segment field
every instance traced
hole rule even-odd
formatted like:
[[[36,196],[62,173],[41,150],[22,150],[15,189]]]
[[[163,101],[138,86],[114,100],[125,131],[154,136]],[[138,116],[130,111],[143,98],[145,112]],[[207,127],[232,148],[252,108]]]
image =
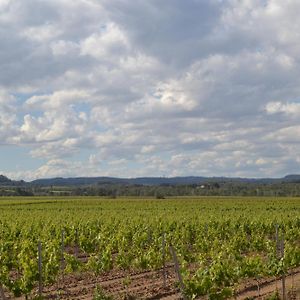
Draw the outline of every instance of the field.
[[[42,299],[212,299],[279,299],[275,293],[282,294],[282,277],[285,281],[287,299],[300,299],[299,291],[300,287],[300,200],[296,198],[238,198],[218,197],[155,199],[109,199],[89,197],[71,198],[66,197],[54,198],[6,198],[0,198],[0,292],[5,299],[37,299],[40,293]]]

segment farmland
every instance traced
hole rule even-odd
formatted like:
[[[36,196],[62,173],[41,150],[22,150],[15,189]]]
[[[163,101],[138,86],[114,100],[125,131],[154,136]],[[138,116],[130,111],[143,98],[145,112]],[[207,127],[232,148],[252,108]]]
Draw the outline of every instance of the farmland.
[[[297,279],[300,262],[300,203],[298,198],[217,197],[154,199],[128,198],[110,199],[91,197],[45,197],[7,198],[3,197],[0,201],[0,280],[4,297],[13,299],[20,297],[32,299],[39,294],[39,286],[43,298],[76,299],[103,299],[110,297],[114,299],[178,299],[184,295],[188,299],[207,297],[211,299],[229,299],[234,296],[243,299],[243,294],[252,290],[254,297],[263,292],[267,282],[273,283],[273,288],[266,291],[268,297],[281,288],[281,281],[275,281],[285,276],[287,281],[287,294],[295,298],[297,294]],[[182,280],[178,280],[178,272]]]

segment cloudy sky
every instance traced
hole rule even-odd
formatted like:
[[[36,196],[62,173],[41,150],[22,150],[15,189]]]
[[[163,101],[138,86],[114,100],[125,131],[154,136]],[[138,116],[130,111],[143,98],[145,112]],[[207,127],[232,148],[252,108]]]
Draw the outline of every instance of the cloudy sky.
[[[120,177],[197,175],[220,176],[277,177],[300,171],[300,0],[65,0],[0,0],[0,173],[12,178],[30,180],[35,178],[61,176],[116,176]]]

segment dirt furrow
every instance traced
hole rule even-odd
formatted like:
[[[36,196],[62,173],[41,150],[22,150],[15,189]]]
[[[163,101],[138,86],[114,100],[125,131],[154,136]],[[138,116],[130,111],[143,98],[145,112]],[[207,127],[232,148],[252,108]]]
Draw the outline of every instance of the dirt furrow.
[[[257,285],[253,285],[246,288],[240,291],[235,298],[231,298],[233,300],[256,299],[263,299],[267,296],[278,291],[279,295],[282,295],[282,279],[280,278],[266,280],[258,285],[261,287],[258,289]],[[293,290],[297,292],[295,286],[299,289],[300,283],[300,269],[296,269],[286,275],[285,279],[286,293],[291,293]],[[298,299],[297,297],[293,299]],[[292,299],[294,298],[289,298]]]
[[[101,286],[101,287],[105,293],[112,295],[117,299],[122,295],[128,293],[136,296],[140,299],[144,299],[158,294],[163,286],[162,270],[155,270],[157,271],[134,272],[130,274],[125,272],[117,273],[117,275],[106,274],[102,276],[97,277],[92,274],[88,273],[84,276],[81,274],[77,277],[74,275],[65,276],[64,280],[58,281],[58,284],[52,286],[44,289],[44,293],[47,297],[49,299],[53,298],[59,295],[61,299],[83,299],[92,299],[93,294],[97,286]],[[168,292],[173,289],[174,291],[175,277],[172,264],[167,267],[167,288]]]
[[[113,296],[113,299],[118,300],[124,299],[124,295],[132,295],[137,299],[154,300],[158,299],[167,300],[177,300],[182,299],[181,294],[177,287],[176,282],[177,282],[174,270],[171,264],[167,269],[167,286],[163,288],[163,281],[162,270],[140,272],[133,271],[130,273],[120,270],[114,270],[101,276],[95,276],[94,274],[86,272],[86,273],[66,275],[55,284],[44,288],[44,299],[61,299],[84,300],[92,300],[97,286],[101,288],[105,294]],[[260,299],[264,299],[269,296],[277,290],[281,295],[281,279],[265,278],[260,280],[260,290],[258,293],[257,285],[254,280],[248,280],[241,284],[237,295],[230,300]],[[289,295],[289,300],[300,299],[300,267],[286,275],[286,290]],[[25,299],[21,298],[10,297],[9,299]],[[197,298],[198,299],[207,299],[207,297]]]

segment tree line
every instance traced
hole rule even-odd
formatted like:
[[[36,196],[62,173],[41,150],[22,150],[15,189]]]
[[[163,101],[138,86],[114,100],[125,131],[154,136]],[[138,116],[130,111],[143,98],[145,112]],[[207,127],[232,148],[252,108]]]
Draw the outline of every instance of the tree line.
[[[135,185],[113,184],[99,184],[76,186],[41,186],[37,185],[15,186],[4,186],[0,187],[0,196],[103,196],[113,198],[125,196],[148,197],[152,197],[161,198],[179,196],[273,196],[277,197],[284,196],[300,196],[300,183],[281,182],[275,183],[256,183],[227,181],[225,182],[209,182],[198,184],[179,184],[173,185],[169,184],[153,185]]]

